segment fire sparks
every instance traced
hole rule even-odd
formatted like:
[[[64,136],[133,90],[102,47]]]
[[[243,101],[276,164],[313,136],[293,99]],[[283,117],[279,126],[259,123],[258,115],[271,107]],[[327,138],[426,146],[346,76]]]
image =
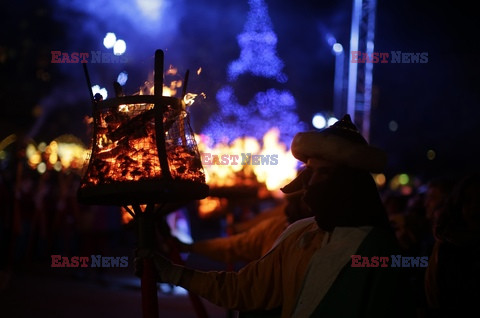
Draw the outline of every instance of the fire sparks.
[[[184,97],[183,99],[184,103],[186,106],[190,106],[194,103],[195,99],[198,95],[199,94],[187,93]]]
[[[184,87],[185,83],[183,79],[177,71],[179,70],[171,65],[165,73],[165,82],[163,85],[162,96],[174,97],[179,95],[179,90]],[[153,82],[154,73],[153,72],[149,75],[148,79],[135,95],[137,94],[142,95],[154,95],[154,80]],[[200,96],[206,99],[206,95],[204,92],[198,93],[200,94],[187,92],[183,97],[183,100],[186,106],[191,106],[194,102],[197,96]],[[200,74],[201,68],[197,72],[198,76]]]

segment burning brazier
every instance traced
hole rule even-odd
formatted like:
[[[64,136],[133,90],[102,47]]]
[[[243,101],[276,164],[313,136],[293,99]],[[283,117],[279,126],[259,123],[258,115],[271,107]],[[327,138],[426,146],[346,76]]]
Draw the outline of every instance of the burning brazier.
[[[208,195],[208,187],[205,182],[205,177],[194,135],[190,125],[184,98],[161,96],[163,84],[163,56],[155,61],[155,95],[120,96],[105,100],[94,100],[93,123],[93,142],[91,155],[78,194],[80,202],[89,204],[110,205],[123,205],[157,203],[202,199]]]
[[[158,224],[168,228],[165,217],[160,217],[171,211],[171,207],[193,200],[205,198],[209,192],[194,135],[190,125],[185,100],[185,83],[182,98],[162,96],[163,84],[163,52],[157,49],[155,56],[154,95],[145,95],[123,96],[120,85],[115,85],[117,97],[108,100],[95,99],[90,89],[91,85],[85,63],[83,64],[93,106],[93,129],[92,152],[78,192],[78,201],[87,204],[123,206],[134,218],[137,231],[139,249],[157,250],[157,234],[163,237],[163,242],[169,242],[170,238],[157,232]],[[144,258],[143,263],[143,270],[141,281],[143,318],[158,318],[157,290],[153,258]],[[205,317],[205,311],[200,300],[194,295],[190,295],[194,305],[201,317]],[[187,71],[185,82],[189,79]],[[181,260],[177,252],[176,259]],[[171,253],[177,249],[169,249]]]

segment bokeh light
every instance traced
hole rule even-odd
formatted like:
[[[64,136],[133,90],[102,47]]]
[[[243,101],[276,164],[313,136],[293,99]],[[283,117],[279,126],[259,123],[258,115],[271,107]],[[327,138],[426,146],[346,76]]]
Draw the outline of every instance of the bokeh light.
[[[92,88],[93,95],[97,94],[97,93],[101,94],[104,100],[107,99],[108,95],[106,88],[102,88],[98,85],[94,85]]]
[[[398,123],[395,121],[393,120],[389,122],[388,126],[390,131],[395,132],[398,130]]]
[[[312,123],[313,126],[318,129],[322,129],[326,127],[327,123],[326,119],[325,118],[322,114],[318,113],[313,116]]]
[[[332,49],[335,54],[339,54],[343,52],[343,46],[339,43],[335,43],[332,47]]]
[[[338,120],[336,117],[330,117],[327,121],[327,126],[330,126],[336,123]]]
[[[118,75],[117,80],[117,82],[122,86],[124,86],[126,83],[128,79],[128,75],[127,72],[123,71]]]
[[[117,55],[121,55],[125,53],[126,49],[126,43],[125,41],[120,39],[116,41],[113,47],[114,54]]]
[[[113,48],[117,40],[115,33],[110,32],[108,33],[107,33],[103,41],[104,46],[108,49]]]

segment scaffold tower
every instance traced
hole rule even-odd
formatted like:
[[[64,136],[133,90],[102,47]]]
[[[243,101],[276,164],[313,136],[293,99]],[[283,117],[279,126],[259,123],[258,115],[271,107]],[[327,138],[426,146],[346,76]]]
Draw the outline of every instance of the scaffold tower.
[[[376,7],[376,0],[353,0],[352,19],[350,41],[350,55],[347,59],[349,64],[348,71],[348,81],[347,112],[360,130],[368,142],[370,134],[370,120],[372,93],[372,79],[373,63],[352,63],[352,52],[359,51],[366,54],[371,57],[374,51],[375,19]]]

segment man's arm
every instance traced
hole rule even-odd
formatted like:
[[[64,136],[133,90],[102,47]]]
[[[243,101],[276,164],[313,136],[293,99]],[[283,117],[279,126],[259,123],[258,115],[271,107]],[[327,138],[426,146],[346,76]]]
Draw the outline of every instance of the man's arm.
[[[274,218],[266,219],[247,231],[227,237],[200,241],[190,245],[189,251],[198,254],[203,255],[211,259],[227,263],[234,263],[240,261],[250,262],[259,259],[272,247],[274,242],[287,226],[286,215]]]
[[[277,249],[265,257],[255,262],[251,262],[238,272],[205,272],[190,270],[186,270],[180,282],[181,286],[219,306],[227,308],[245,311],[264,309],[270,309],[278,307],[282,304],[283,299],[282,295],[282,276],[281,261],[281,254],[280,249]]]
[[[267,255],[257,261],[247,264],[243,269],[238,272],[217,272],[213,271],[207,272],[195,270],[172,264],[171,262],[159,255],[154,256],[155,263],[161,282],[169,283],[180,286],[217,305],[226,308],[244,311],[249,311],[263,309],[271,309],[279,307],[283,303],[282,269],[279,265],[282,261],[282,246],[278,246]]]
[[[189,252],[205,256],[213,260],[228,263],[234,263],[240,261],[244,261],[248,262],[259,259],[262,255],[262,246],[261,242],[263,233],[254,228],[253,228],[248,231],[230,236],[199,241],[190,245]]]

